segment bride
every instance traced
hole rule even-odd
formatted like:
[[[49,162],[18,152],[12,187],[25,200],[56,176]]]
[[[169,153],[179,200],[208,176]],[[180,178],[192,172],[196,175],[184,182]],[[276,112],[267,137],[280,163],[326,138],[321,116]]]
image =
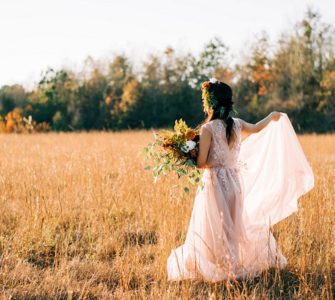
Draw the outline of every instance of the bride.
[[[208,117],[201,127],[199,150],[197,161],[198,167],[204,169],[202,180],[203,184],[197,191],[185,243],[171,252],[167,262],[168,280],[199,279],[213,282],[231,279],[251,277],[270,267],[284,268],[288,262],[281,252],[269,228],[297,210],[297,199],[315,185],[312,171],[305,157],[292,126],[286,114],[275,111],[256,124],[251,124],[241,119],[232,117],[233,108],[232,91],[228,85],[215,79],[202,83],[203,108]]]

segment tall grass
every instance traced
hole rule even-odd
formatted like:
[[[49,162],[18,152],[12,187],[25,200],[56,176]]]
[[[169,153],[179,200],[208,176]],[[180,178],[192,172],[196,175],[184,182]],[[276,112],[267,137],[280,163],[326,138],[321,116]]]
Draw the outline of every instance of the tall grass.
[[[166,279],[166,260],[171,250],[183,242],[188,225],[195,191],[188,195],[183,192],[183,186],[173,177],[162,178],[154,185],[151,175],[143,169],[144,165],[138,153],[153,137],[149,132],[141,132],[14,135],[0,135],[0,293],[4,299],[87,299],[126,299],[135,298],[158,299],[194,298],[199,299],[333,299],[335,292],[335,201],[335,135],[309,135],[299,137],[314,171],[317,186],[309,193],[300,199],[300,211],[274,226],[273,230],[279,244],[289,263],[285,270],[270,269],[252,280],[213,284],[202,282],[169,283]]]

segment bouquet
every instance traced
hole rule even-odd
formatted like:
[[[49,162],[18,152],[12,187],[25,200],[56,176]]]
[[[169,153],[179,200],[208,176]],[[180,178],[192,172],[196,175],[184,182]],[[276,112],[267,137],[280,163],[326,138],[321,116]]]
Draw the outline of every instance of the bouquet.
[[[200,185],[201,180],[200,179],[201,172],[196,168],[196,164],[199,147],[199,130],[190,128],[182,119],[175,121],[174,130],[172,131],[166,130],[162,130],[157,134],[155,134],[155,141],[144,148],[144,152],[151,161],[151,165],[146,166],[145,169],[152,170],[155,179],[155,183],[160,175],[165,175],[171,172],[177,174],[178,178],[187,177],[189,183],[193,185]],[[189,192],[189,187],[184,187],[185,192]]]

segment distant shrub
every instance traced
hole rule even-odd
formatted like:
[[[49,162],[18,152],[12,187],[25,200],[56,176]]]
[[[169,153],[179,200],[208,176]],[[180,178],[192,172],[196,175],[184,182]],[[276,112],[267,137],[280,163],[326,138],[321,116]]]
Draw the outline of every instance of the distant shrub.
[[[51,129],[49,124],[45,122],[37,123],[33,120],[31,116],[25,117],[22,116],[21,109],[17,108],[7,113],[5,117],[0,116],[0,133],[24,133],[45,132]]]

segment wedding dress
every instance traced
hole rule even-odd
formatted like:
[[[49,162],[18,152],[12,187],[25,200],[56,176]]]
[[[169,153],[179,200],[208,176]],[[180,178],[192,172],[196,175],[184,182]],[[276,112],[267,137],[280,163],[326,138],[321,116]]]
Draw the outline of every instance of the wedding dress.
[[[265,269],[274,266],[285,268],[287,260],[277,247],[277,243],[270,230],[270,226],[275,224],[297,210],[297,201],[299,197],[310,190],[314,185],[314,176],[303,152],[293,128],[286,114],[282,114],[281,118],[277,122],[271,121],[269,125],[258,133],[249,136],[245,141],[241,142],[241,124],[238,118],[234,118],[234,124],[233,129],[237,137],[233,145],[228,145],[226,138],[226,124],[221,120],[213,120],[202,126],[211,132],[212,139],[207,162],[208,167],[204,171],[202,179],[204,185],[198,188],[186,238],[185,243],[171,252],[167,262],[168,280],[199,279],[213,282],[218,281],[255,276]]]

